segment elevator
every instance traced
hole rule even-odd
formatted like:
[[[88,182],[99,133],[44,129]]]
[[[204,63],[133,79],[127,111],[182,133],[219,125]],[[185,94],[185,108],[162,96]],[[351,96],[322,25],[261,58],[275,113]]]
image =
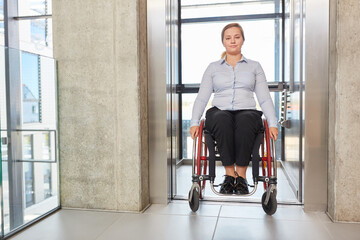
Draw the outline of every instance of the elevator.
[[[280,137],[276,144],[278,166],[282,169],[283,176],[293,196],[293,200],[279,199],[283,203],[303,204],[320,208],[326,208],[326,191],[318,195],[306,194],[306,179],[316,179],[316,187],[321,188],[317,183],[326,181],[326,124],[320,127],[306,124],[308,115],[311,121],[326,117],[327,105],[327,93],[316,88],[308,89],[309,85],[327,84],[327,69],[315,66],[319,63],[308,64],[312,59],[312,51],[325,49],[317,58],[327,61],[327,51],[328,42],[325,37],[322,42],[309,42],[312,36],[308,36],[316,24],[323,24],[324,28],[318,31],[317,35],[326,36],[328,29],[328,21],[326,13],[322,14],[311,5],[316,3],[301,0],[212,1],[168,1],[163,5],[156,1],[151,1],[148,10],[148,23],[160,23],[163,17],[167,23],[160,28],[148,28],[150,72],[149,81],[150,112],[155,114],[149,116],[150,132],[150,149],[167,149],[159,152],[155,151],[150,155],[150,176],[151,200],[163,202],[161,191],[166,188],[167,201],[173,199],[187,199],[186,193],[180,191],[180,184],[187,180],[191,186],[191,179],[185,180],[178,178],[182,173],[181,168],[189,164],[189,157],[191,153],[191,140],[188,133],[192,104],[196,96],[204,69],[210,62],[218,60],[223,49],[220,39],[221,28],[231,22],[238,22],[243,26],[245,34],[244,55],[261,63],[264,69],[279,121]],[[315,134],[323,143],[316,151],[321,153],[316,160],[309,145]],[[158,174],[160,170],[151,166],[159,166],[166,174],[166,184],[161,190],[151,187],[165,177]],[[157,50],[157,59],[151,57],[162,41],[167,46],[162,51]],[[314,96],[320,97],[320,104],[316,106],[307,101]],[[314,72],[323,72],[325,77],[320,79],[313,79]],[[155,78],[166,77],[166,86],[160,84]],[[166,156],[166,165],[162,166],[158,159]],[[161,123],[166,130],[166,137],[161,134]],[[165,38],[154,36],[163,32]],[[309,192],[315,192],[309,184]],[[164,53],[165,59],[158,59]],[[164,62],[163,67],[155,66]],[[209,196],[208,200],[217,201]],[[309,84],[305,89],[305,82]],[[259,201],[252,198],[252,202]],[[151,63],[153,58],[156,63]],[[318,203],[312,205],[313,201]],[[221,173],[216,175],[221,177]]]
[[[219,55],[223,50],[219,35],[223,26],[230,22],[238,22],[243,26],[245,34],[245,41],[242,53],[248,58],[256,59],[261,63],[267,76],[269,86],[279,121],[280,137],[277,143],[278,160],[282,175],[279,180],[280,185],[284,182],[283,188],[290,188],[280,193],[288,192],[280,196],[284,202],[301,203],[302,183],[302,145],[298,143],[302,137],[302,97],[302,63],[303,56],[302,47],[303,43],[302,30],[303,26],[302,9],[303,1],[250,1],[197,3],[193,1],[181,1],[179,31],[179,50],[180,54],[179,63],[180,68],[178,82],[175,93],[179,95],[179,136],[179,156],[174,174],[175,180],[173,195],[174,199],[186,197],[182,175],[187,175],[185,166],[192,155],[192,140],[189,135],[189,124],[191,117],[191,108],[197,93],[202,74],[208,63],[219,59]],[[224,174],[217,174],[220,178]],[[222,168],[218,166],[220,173]]]

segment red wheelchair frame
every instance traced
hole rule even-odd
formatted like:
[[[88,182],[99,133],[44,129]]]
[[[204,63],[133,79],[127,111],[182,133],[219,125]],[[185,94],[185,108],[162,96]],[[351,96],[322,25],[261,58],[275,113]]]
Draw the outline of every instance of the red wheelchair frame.
[[[275,150],[275,143],[269,136],[269,129],[266,119],[263,119],[263,130],[258,135],[256,139],[252,155],[252,159],[253,179],[254,185],[248,185],[254,189],[248,194],[241,195],[231,194],[222,194],[214,188],[219,186],[214,185],[215,173],[215,161],[220,159],[219,155],[216,150],[216,143],[209,133],[204,129],[204,118],[201,122],[198,137],[194,139],[193,150],[192,177],[192,186],[189,192],[189,205],[193,212],[197,212],[199,205],[199,200],[203,199],[206,181],[210,179],[210,186],[212,190],[216,195],[238,198],[253,195],[257,189],[258,182],[263,182],[265,192],[264,193],[261,200],[264,211],[269,215],[271,215],[275,213],[277,209],[277,202],[276,198],[277,192],[277,170]],[[262,176],[259,176],[259,163],[261,159],[262,172]],[[207,174],[208,166],[209,168],[209,174]],[[261,156],[259,156],[259,152],[261,152]]]

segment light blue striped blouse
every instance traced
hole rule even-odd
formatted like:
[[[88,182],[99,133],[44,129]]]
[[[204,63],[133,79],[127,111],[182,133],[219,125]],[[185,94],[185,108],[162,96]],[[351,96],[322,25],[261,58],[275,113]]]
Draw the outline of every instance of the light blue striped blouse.
[[[256,103],[254,97],[254,92],[255,92],[257,99],[270,127],[277,127],[277,120],[274,107],[267,84],[265,75],[260,63],[246,58],[243,56],[241,60],[237,62],[235,69],[223,59],[211,63],[207,68],[203,76],[199,91],[193,107],[191,123],[191,126],[198,126],[202,115],[212,93],[215,94],[211,105],[223,110],[256,109]]]

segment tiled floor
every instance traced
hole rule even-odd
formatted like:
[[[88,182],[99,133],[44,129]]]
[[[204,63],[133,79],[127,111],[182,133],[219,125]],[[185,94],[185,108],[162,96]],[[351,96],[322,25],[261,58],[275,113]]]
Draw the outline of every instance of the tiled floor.
[[[166,205],[160,205],[154,204],[143,213],[120,213],[72,210],[61,210],[11,239],[16,240],[98,240],[134,239],[179,240],[201,239],[205,240],[210,239],[245,239],[249,240],[254,239],[264,240],[269,239],[279,240],[283,239],[300,240],[317,239],[315,240],[342,239],[350,240],[360,239],[360,224],[332,223],[325,213],[304,213],[301,206],[291,206],[279,205],[276,213],[272,216],[266,216],[259,204],[229,203],[216,203],[202,202],[197,213],[192,213],[186,201],[176,201]]]

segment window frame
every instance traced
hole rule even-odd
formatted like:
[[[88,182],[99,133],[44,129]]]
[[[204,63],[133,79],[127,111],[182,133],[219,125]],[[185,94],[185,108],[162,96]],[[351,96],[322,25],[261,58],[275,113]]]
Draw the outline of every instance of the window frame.
[[[198,18],[182,18],[181,13],[182,7],[181,0],[179,0],[179,24],[178,29],[179,43],[178,41],[179,51],[178,57],[179,65],[179,83],[175,87],[175,91],[178,95],[179,101],[179,107],[178,105],[179,113],[179,156],[180,162],[184,160],[189,160],[183,158],[184,154],[183,143],[183,133],[182,94],[194,93],[193,94],[198,92],[200,84],[188,83],[183,85],[182,76],[182,45],[181,30],[183,24],[196,23],[223,22],[232,22],[237,21],[252,20],[273,19],[279,23],[275,23],[276,27],[275,40],[275,79],[279,80],[275,82],[268,82],[269,90],[273,92],[279,92],[286,88],[284,69],[284,57],[285,25],[285,18],[289,17],[285,12],[285,0],[273,0],[275,6],[274,13],[258,14],[235,15],[227,16],[200,17]],[[275,100],[276,104],[280,102],[279,96],[277,96]],[[256,2],[267,2],[270,0],[258,0]],[[185,6],[189,8],[189,5]],[[281,72],[278,70],[281,69]]]

